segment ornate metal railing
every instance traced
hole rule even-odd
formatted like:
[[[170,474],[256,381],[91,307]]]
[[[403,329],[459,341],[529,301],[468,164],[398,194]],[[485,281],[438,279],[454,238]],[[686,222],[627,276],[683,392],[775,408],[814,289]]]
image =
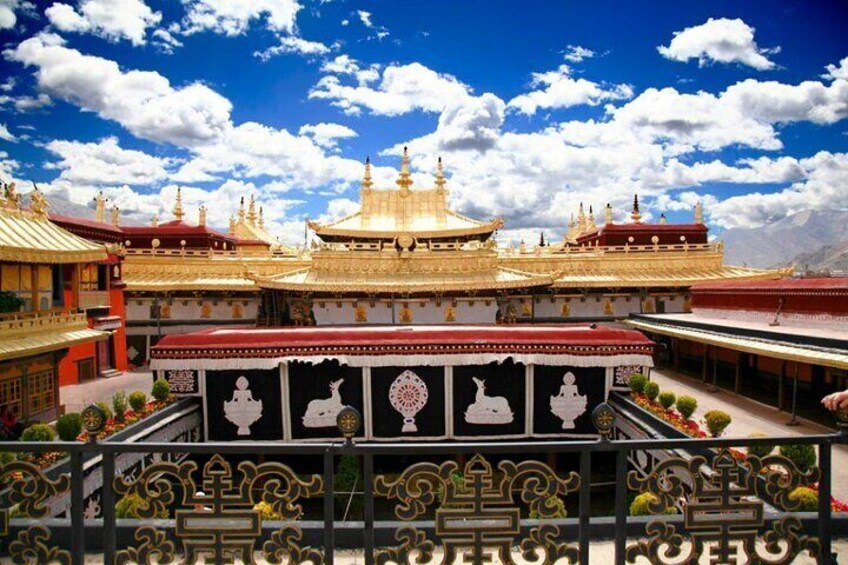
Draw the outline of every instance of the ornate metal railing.
[[[789,563],[804,553],[823,563],[833,563],[832,537],[848,518],[831,515],[831,455],[834,444],[846,441],[845,434],[774,438],[387,444],[234,442],[230,443],[1,443],[0,451],[39,453],[57,451],[70,453],[70,473],[49,479],[33,462],[9,460],[0,469],[0,553],[19,563],[83,563],[84,556],[107,563],[210,563],[253,562],[260,556],[271,563],[334,563],[337,546],[353,547],[365,563],[450,563],[461,554],[467,563],[513,563],[521,557],[527,563],[594,563],[591,539],[613,539],[616,564],[636,561],[640,556],[652,563],[720,562],[725,563]],[[615,509],[610,517],[592,516],[591,470],[597,460],[613,461]],[[817,446],[817,465],[804,470],[782,455],[740,457],[731,448],[771,445]],[[84,460],[92,453],[102,456],[103,487],[100,516],[87,516],[84,507]],[[352,526],[336,518],[339,489],[362,493],[362,519]],[[136,477],[116,474],[116,457],[128,453],[171,454],[146,466]],[[628,469],[630,452],[665,449],[677,455],[646,469]],[[627,492],[654,494],[649,504],[656,517],[629,517]],[[802,501],[789,496],[796,487],[818,484],[817,512],[797,512]],[[70,491],[72,506],[67,518],[44,520],[50,498]],[[353,490],[336,470],[338,459],[347,456],[361,464],[361,479]],[[399,456],[427,460],[399,468],[395,474],[375,473],[375,463],[389,467]],[[562,501],[577,498],[576,517],[562,517]],[[138,519],[117,518],[134,504]],[[551,463],[556,454],[567,471],[557,470]],[[564,465],[562,456],[573,456],[573,465]],[[540,453],[548,454],[545,462],[536,459]]]

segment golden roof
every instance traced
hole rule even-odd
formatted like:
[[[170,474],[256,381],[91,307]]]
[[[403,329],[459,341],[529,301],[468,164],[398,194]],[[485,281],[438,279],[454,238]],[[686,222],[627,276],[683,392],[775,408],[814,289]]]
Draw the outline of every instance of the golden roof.
[[[848,369],[848,354],[843,350],[829,349],[804,345],[781,340],[779,334],[773,339],[747,337],[735,334],[664,323],[660,315],[652,319],[645,317],[625,320],[625,323],[637,329],[738,351],[774,358],[844,369]]]
[[[24,313],[11,316],[4,316],[0,321],[0,361],[38,354],[65,348],[84,343],[108,339],[109,333],[88,328],[86,315],[82,313],[46,312],[42,313]]]
[[[309,221],[309,226],[321,238],[393,238],[405,233],[419,238],[458,238],[479,235],[487,236],[504,224],[500,218],[485,222],[468,218],[449,209],[447,203],[447,193],[440,160],[435,189],[411,190],[412,181],[408,168],[409,158],[405,147],[400,176],[397,181],[399,189],[373,190],[370,174],[370,161],[366,161],[366,172],[360,193],[361,206],[359,211],[335,222],[324,224]]]
[[[92,243],[65,230],[49,221],[45,207],[36,212],[23,210],[0,204],[0,261],[30,263],[79,263],[103,261],[107,259],[107,254],[104,246]]]

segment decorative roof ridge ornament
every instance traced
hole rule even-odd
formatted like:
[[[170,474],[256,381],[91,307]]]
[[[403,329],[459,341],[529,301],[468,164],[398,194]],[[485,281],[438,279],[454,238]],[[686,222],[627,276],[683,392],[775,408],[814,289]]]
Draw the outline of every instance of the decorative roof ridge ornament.
[[[10,182],[5,184],[4,187],[5,207],[11,210],[20,210],[21,203],[20,200],[20,195],[17,194],[15,181]]]
[[[236,220],[235,216],[231,215],[229,219],[229,235],[235,235],[236,224]]]
[[[595,222],[593,210],[593,206],[591,204],[589,207],[589,212],[587,220],[587,231],[593,231],[597,229]]]
[[[438,192],[447,196],[446,184],[446,180],[444,174],[443,165],[441,155],[437,162],[437,170],[435,183],[437,191]]]
[[[409,194],[410,188],[413,183],[409,169],[409,162],[408,147],[404,146],[403,154],[402,158],[400,175],[396,182],[400,188],[401,196],[406,198]]]
[[[703,217],[703,203],[699,200],[696,204],[694,210],[694,220],[695,224],[704,224]]]
[[[33,185],[34,189],[30,195],[31,202],[30,207],[33,213],[42,218],[47,218],[47,211],[50,206],[46,198],[35,182],[33,180]]]
[[[240,204],[238,214],[238,219],[239,223],[243,223],[245,218],[244,198],[243,195],[240,199]]]
[[[255,225],[256,219],[257,218],[255,204],[255,198],[253,194],[251,194],[250,198],[248,211],[247,216],[248,221],[251,225]]]
[[[364,196],[364,194],[370,194],[373,186],[373,182],[371,173],[371,169],[370,156],[367,156],[365,163],[365,171],[363,179],[361,185],[361,192]]]
[[[638,194],[634,194],[634,198],[633,207],[631,215],[631,219],[632,219],[634,223],[640,223],[642,216],[639,209]]]
[[[205,226],[207,219],[207,211],[205,205],[200,205],[198,212],[198,226]]]
[[[151,221],[151,226],[154,227],[158,227],[159,223],[159,219],[158,214],[154,214]]]
[[[264,229],[264,207],[260,205],[259,209],[258,218],[258,224],[260,228]]]
[[[181,188],[177,186],[177,190],[175,202],[173,210],[173,215],[175,216],[176,220],[181,222],[184,216],[184,210],[183,212],[181,193]]]
[[[667,223],[667,219],[665,214],[663,213],[661,213],[658,223],[662,225],[666,224]]]
[[[100,190],[94,199],[95,203],[95,217],[96,221],[101,222],[105,222],[105,205],[107,200],[104,196],[102,190]]]
[[[613,223],[613,217],[612,208],[610,203],[607,203],[605,209],[605,219],[604,224],[609,225]]]
[[[120,210],[117,205],[113,205],[111,212],[111,222],[114,227],[119,227],[120,223]]]
[[[587,230],[587,225],[586,216],[584,212],[583,204],[581,201],[579,205],[578,220],[578,233],[581,234],[585,233]]]

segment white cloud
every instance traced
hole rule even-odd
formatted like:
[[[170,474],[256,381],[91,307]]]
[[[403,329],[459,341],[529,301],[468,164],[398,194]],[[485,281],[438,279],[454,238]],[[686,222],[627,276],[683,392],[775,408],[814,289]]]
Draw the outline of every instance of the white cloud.
[[[355,131],[343,125],[332,123],[320,123],[313,125],[305,125],[300,128],[298,134],[301,136],[310,136],[318,146],[328,149],[336,148],[339,139],[346,139],[359,136]]]
[[[82,54],[76,50],[65,47],[62,39],[52,34],[40,34],[24,41],[15,48],[5,51],[6,58],[37,68],[36,77],[40,89],[51,95],[97,113],[102,118],[116,121],[138,137],[182,145],[193,145],[214,139],[230,126],[231,102],[206,86],[196,83],[179,88],[172,87],[168,79],[154,71],[122,71],[115,62],[104,58]]]
[[[385,26],[377,25],[373,22],[373,14],[370,12],[362,10],[356,10],[353,14],[357,16],[364,27],[371,31],[371,34],[365,39],[370,40],[376,39],[380,41],[391,34]],[[350,23],[347,19],[342,22],[342,26],[346,26]]]
[[[365,108],[375,115],[398,116],[418,109],[430,112],[439,112],[449,105],[462,101],[469,95],[470,89],[451,75],[438,73],[416,62],[402,66],[390,65],[383,70],[379,84],[373,87],[361,83],[357,86],[343,85],[338,75],[329,75],[322,77],[309,93],[310,98],[330,100],[331,104],[340,108],[347,114],[357,115]]]
[[[563,63],[557,70],[540,73],[533,73],[531,86],[543,88],[516,97],[509,101],[508,107],[524,114],[534,115],[538,109],[549,109],[566,108],[578,105],[596,105],[603,101],[627,99],[633,97],[633,91],[631,86],[624,84],[615,85],[609,89],[602,85],[582,78],[576,79],[571,76],[571,68]]]
[[[60,158],[58,162],[49,164],[47,168],[57,169],[61,170],[59,178],[73,183],[97,185],[104,184],[117,184],[144,185],[158,182],[167,178],[170,160],[152,156],[140,151],[123,149],[119,145],[117,138],[109,137],[94,143],[86,143],[64,140],[53,140],[46,145],[46,149]]]
[[[203,31],[209,31],[230,36],[240,35],[247,31],[253,20],[258,20],[264,17],[269,30],[277,32],[294,33],[296,29],[296,16],[302,5],[296,0],[184,0],[187,12],[182,25],[182,33],[191,34]]]
[[[740,19],[710,18],[706,23],[675,32],[674,37],[668,46],[658,46],[658,51],[665,58],[686,63],[689,59],[698,59],[699,65],[703,67],[711,62],[743,64],[759,70],[771,70],[776,66],[766,55],[779,52],[779,48],[760,49],[753,38],[755,30]]]
[[[380,78],[380,72],[381,66],[378,64],[372,64],[366,68],[362,68],[357,60],[352,58],[345,54],[337,55],[333,60],[324,61],[320,70],[324,73],[346,75],[354,76],[359,84],[362,85],[375,81]]]
[[[293,53],[310,57],[315,57],[325,55],[331,52],[331,48],[320,42],[307,40],[296,36],[283,36],[279,38],[279,45],[270,47],[263,51],[257,51],[253,54],[263,61],[267,61],[276,55]]]
[[[362,23],[365,27],[369,28],[373,27],[373,23],[371,17],[373,15],[369,12],[362,10],[357,10],[356,13]]]
[[[11,92],[14,88],[17,83],[17,78],[13,76],[9,76],[0,86],[0,91],[5,92]]]
[[[16,11],[30,13],[35,11],[35,6],[32,2],[17,0],[0,0],[0,29],[11,29],[17,24],[17,16]]]
[[[173,54],[174,50],[183,46],[183,43],[179,40],[169,31],[165,29],[159,28],[154,31],[152,35],[154,39],[153,43],[161,52],[168,54]]]
[[[61,31],[72,32],[90,33],[112,41],[126,39],[134,45],[144,45],[147,28],[157,26],[162,18],[161,12],[155,12],[141,0],[81,0],[78,13],[71,5],[58,2],[46,9],[45,14],[52,25]]]
[[[594,57],[596,54],[593,50],[577,45],[568,45],[565,53],[563,57],[566,61],[573,63],[580,63],[585,59]]]
[[[833,64],[829,64],[825,67],[827,72],[821,77],[830,80],[848,80],[848,57],[844,57],[840,62],[839,66]]]
[[[18,140],[8,129],[6,125],[0,122],[0,139],[9,142],[17,142]]]

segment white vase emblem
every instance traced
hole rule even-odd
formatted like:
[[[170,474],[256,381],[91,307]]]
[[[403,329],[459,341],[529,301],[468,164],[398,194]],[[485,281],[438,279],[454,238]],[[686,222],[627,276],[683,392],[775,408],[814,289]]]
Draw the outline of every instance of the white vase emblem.
[[[575,375],[569,371],[563,377],[563,384],[560,389],[559,394],[550,397],[550,407],[552,413],[562,420],[562,429],[574,429],[575,425],[574,421],[586,411],[587,401],[587,396],[579,394],[579,390],[575,383]]]
[[[309,402],[305,413],[302,418],[303,426],[309,428],[332,427],[336,426],[336,418],[345,406],[343,403],[339,390],[345,379],[340,379],[330,383],[329,387],[330,391],[330,397],[326,399],[315,399]]]
[[[412,371],[406,370],[395,379],[390,387],[389,394],[389,400],[393,408],[404,417],[403,433],[416,432],[418,431],[415,421],[415,417],[426,404],[428,400],[428,389],[424,381]]]
[[[224,412],[226,419],[238,427],[237,435],[242,436],[250,435],[250,426],[260,419],[262,415],[263,401],[253,399],[252,392],[248,389],[249,383],[245,376],[241,376],[237,379],[232,401],[224,401]]]
[[[490,397],[485,395],[485,381],[476,377],[471,377],[477,387],[476,399],[466,410],[464,415],[466,423],[477,424],[507,424],[513,421],[513,413],[509,405],[508,400],[504,397]]]

